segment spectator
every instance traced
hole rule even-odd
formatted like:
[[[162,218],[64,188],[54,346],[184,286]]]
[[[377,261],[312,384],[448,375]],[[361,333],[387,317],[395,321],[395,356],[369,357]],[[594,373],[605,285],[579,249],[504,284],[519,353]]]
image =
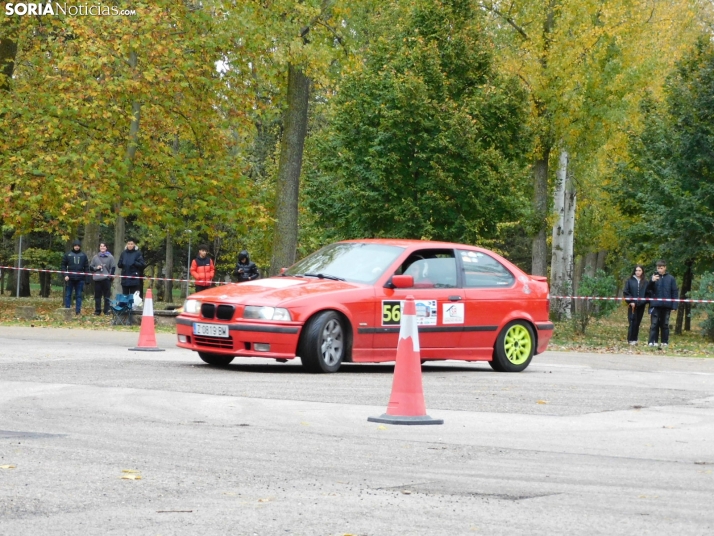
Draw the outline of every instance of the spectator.
[[[94,256],[90,264],[90,270],[93,271],[95,307],[94,315],[100,315],[102,312],[102,297],[103,299],[103,311],[105,315],[110,315],[110,304],[112,280],[110,276],[114,276],[116,269],[116,262],[113,256],[107,249],[106,243],[100,241],[99,248],[99,253]]]
[[[642,318],[647,305],[644,299],[648,285],[645,279],[643,266],[636,265],[631,276],[625,283],[623,295],[628,306],[628,319],[629,323],[628,334],[628,341],[630,345],[637,345],[639,330]]]
[[[71,307],[73,290],[75,297],[76,316],[81,314],[82,298],[85,281],[89,271],[89,264],[87,256],[81,249],[81,243],[78,239],[72,242],[72,250],[63,256],[61,267],[61,272],[72,272],[65,275],[64,279],[66,283],[64,306],[68,309]]]
[[[658,338],[661,343],[661,347],[667,347],[669,338],[669,320],[671,311],[678,309],[678,302],[667,301],[673,299],[678,299],[678,290],[675,278],[666,272],[666,263],[663,259],[656,262],[657,269],[657,273],[653,274],[652,278],[647,287],[647,296],[650,300],[651,325],[648,345],[655,348],[658,344]]]
[[[258,279],[260,276],[256,264],[251,262],[247,250],[242,250],[238,257],[238,262],[234,271],[233,274],[238,280],[238,282],[243,282]]]
[[[212,287],[213,285],[212,281],[215,274],[215,269],[213,261],[208,255],[208,246],[202,243],[198,248],[198,256],[192,261],[190,271],[191,275],[195,280],[195,289],[197,293]]]
[[[143,270],[146,265],[143,257],[134,240],[130,238],[126,244],[125,250],[121,254],[117,266],[122,269],[122,280],[121,278],[122,293],[126,295],[139,291],[142,296],[142,280]]]

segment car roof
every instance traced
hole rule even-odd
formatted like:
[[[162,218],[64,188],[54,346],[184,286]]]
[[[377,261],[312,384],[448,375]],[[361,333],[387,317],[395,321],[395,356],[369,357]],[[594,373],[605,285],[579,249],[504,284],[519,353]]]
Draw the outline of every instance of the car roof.
[[[408,248],[411,247],[419,247],[442,248],[450,249],[459,248],[471,248],[477,250],[483,249],[478,247],[465,244],[461,244],[448,242],[419,240],[413,239],[378,239],[371,238],[367,239],[354,239],[340,241],[347,243],[370,243],[397,246]]]
[[[388,245],[402,247],[409,249],[425,248],[462,249],[466,249],[478,252],[482,252],[495,257],[500,261],[505,263],[509,266],[511,270],[527,275],[529,275],[507,259],[495,252],[486,248],[464,244],[438,241],[431,241],[411,239],[380,239],[368,238],[366,239],[358,239],[344,240],[339,242],[346,243],[367,243]]]

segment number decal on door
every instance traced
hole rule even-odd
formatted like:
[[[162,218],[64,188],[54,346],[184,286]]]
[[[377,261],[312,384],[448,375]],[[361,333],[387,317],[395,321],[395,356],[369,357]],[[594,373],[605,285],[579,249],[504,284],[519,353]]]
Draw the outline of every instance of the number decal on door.
[[[382,301],[382,325],[399,325],[401,318],[401,301]]]

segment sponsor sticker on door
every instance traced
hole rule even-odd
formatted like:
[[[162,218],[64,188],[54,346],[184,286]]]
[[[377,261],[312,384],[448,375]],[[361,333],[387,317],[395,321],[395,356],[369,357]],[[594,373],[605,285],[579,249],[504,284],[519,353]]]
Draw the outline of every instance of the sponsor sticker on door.
[[[444,303],[443,306],[443,324],[464,324],[464,303]]]

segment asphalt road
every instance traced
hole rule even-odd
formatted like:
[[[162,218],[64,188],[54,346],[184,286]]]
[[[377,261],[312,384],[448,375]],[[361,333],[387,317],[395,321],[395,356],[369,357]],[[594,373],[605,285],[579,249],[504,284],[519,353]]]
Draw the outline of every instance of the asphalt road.
[[[190,351],[175,349],[173,336],[158,334],[162,353],[128,352],[137,342],[137,333],[0,327],[0,535],[72,534],[163,535],[185,534],[294,535],[622,534],[711,535],[714,523],[714,359],[676,358],[546,352],[521,374],[498,374],[485,365],[450,362],[424,366],[423,382],[429,415],[446,420],[443,426],[406,427],[375,424],[366,419],[384,413],[391,389],[392,365],[345,365],[340,374],[307,375],[297,363],[280,364],[265,360],[238,360],[225,370],[206,366]]]

